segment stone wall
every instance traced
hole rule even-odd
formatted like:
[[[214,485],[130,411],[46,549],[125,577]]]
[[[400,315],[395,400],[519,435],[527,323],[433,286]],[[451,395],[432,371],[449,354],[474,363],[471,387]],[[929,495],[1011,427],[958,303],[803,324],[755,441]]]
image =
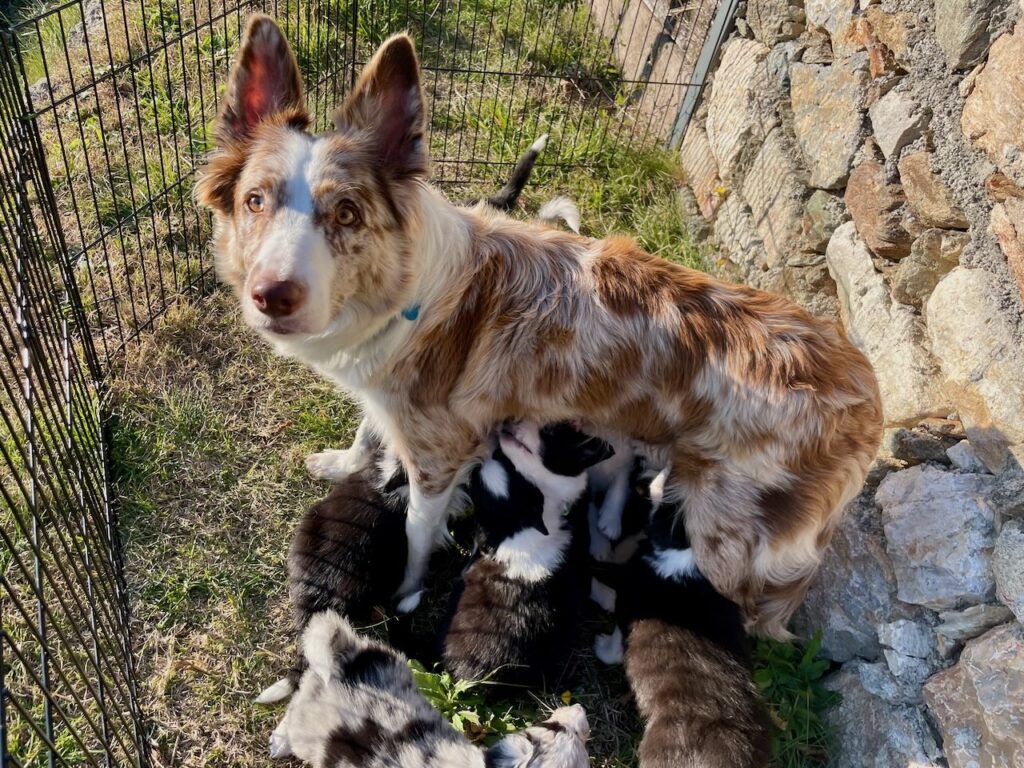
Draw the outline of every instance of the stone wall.
[[[953,768],[1024,765],[1024,556],[1024,203],[1024,0],[747,0],[679,154],[688,184],[681,197],[693,234],[709,243],[715,270],[727,277],[791,296],[810,311],[835,318],[874,364],[881,383],[887,426],[884,445],[864,492],[851,504],[795,627],[800,633],[823,630],[825,653],[839,665],[829,684],[845,695],[834,714],[839,766],[949,765]]]

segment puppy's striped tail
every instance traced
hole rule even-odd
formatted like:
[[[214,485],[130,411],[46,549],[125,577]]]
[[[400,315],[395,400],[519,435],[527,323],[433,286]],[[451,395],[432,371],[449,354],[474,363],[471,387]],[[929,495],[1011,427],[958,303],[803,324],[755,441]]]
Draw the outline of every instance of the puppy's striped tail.
[[[499,210],[506,211],[511,211],[515,205],[531,174],[537,159],[545,147],[548,139],[548,134],[543,134],[535,140],[531,146],[519,159],[509,180],[497,194],[486,199],[487,204]]]
[[[538,212],[536,218],[543,222],[554,224],[564,223],[576,234],[580,234],[580,212],[573,200],[564,196],[558,196],[545,203]]]

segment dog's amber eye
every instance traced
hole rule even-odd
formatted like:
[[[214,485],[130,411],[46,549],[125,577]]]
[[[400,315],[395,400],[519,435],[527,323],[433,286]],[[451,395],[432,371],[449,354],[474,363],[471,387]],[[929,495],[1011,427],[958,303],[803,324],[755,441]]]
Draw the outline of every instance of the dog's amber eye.
[[[346,202],[339,205],[336,215],[337,223],[341,226],[350,227],[358,223],[359,219],[359,213],[357,208],[352,203]]]
[[[264,209],[265,206],[263,194],[257,190],[250,192],[246,200],[246,206],[251,213],[261,213]]]

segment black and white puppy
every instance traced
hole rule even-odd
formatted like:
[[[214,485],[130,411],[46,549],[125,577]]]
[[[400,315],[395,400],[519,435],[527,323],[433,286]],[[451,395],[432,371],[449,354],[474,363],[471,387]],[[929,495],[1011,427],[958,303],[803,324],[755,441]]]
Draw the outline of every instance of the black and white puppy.
[[[327,497],[310,508],[300,522],[293,537],[288,556],[288,582],[296,632],[301,633],[313,615],[323,610],[332,610],[354,621],[368,621],[374,606],[388,605],[403,576],[406,557],[405,519],[407,479],[399,464],[382,450],[377,450],[374,461],[334,484]],[[286,676],[264,690],[257,699],[256,703],[271,703],[286,698],[296,688],[304,668],[300,656]]]
[[[508,737],[486,752],[470,743],[463,734],[456,731],[418,691],[405,657],[387,646],[356,634],[346,620],[331,610],[313,615],[303,636],[302,645],[307,668],[285,714],[270,738],[271,757],[294,756],[319,768],[585,768],[589,761],[584,743],[589,733],[584,712],[577,706],[556,710],[546,723]]]
[[[677,506],[658,502],[663,475],[656,479],[652,515],[645,540],[616,580],[615,613],[618,626],[614,633],[596,638],[594,651],[605,664],[623,662],[639,711],[647,722],[639,750],[639,768],[675,768],[679,766],[726,768],[755,768],[769,764],[770,748],[767,712],[752,677],[748,640],[739,607],[718,593],[696,567]]]
[[[589,584],[586,515],[586,469],[611,455],[611,446],[564,423],[540,427],[534,422],[520,422],[504,426],[498,437],[498,445],[471,477],[470,498],[479,527],[476,550],[453,593],[453,611],[444,637],[443,658],[448,668],[459,677],[476,680],[488,676],[506,683],[535,684],[558,679],[573,642]]]

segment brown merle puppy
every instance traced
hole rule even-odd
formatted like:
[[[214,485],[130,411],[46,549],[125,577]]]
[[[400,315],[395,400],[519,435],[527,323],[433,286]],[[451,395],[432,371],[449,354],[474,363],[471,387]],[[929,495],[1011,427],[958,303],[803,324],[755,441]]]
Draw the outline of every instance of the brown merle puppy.
[[[373,607],[388,604],[404,573],[406,554],[405,520],[407,479],[399,464],[390,460],[378,448],[376,461],[334,484],[328,496],[308,510],[297,527],[288,553],[288,581],[296,631],[301,633],[313,615],[321,611],[332,610],[355,621],[368,621]],[[263,691],[255,702],[270,703],[285,698],[296,688],[305,666],[300,658],[286,676]]]
[[[479,527],[477,548],[453,595],[454,610],[444,640],[443,658],[448,668],[459,677],[476,680],[488,676],[505,683],[536,684],[558,680],[573,642],[589,584],[585,489],[587,468],[611,455],[611,447],[604,441],[588,436],[565,423],[541,427],[525,421],[503,428],[496,448],[471,477],[470,497]]]
[[[302,644],[308,666],[281,722],[270,737],[271,757],[294,756],[319,768],[585,768],[590,763],[584,746],[589,733],[584,712],[578,706],[557,709],[546,722],[506,738],[486,752],[473,745],[447,722],[417,690],[405,657],[385,645],[357,635],[344,619],[330,610],[313,616],[304,634]]]
[[[675,506],[659,504],[648,528],[648,537],[618,579],[615,610],[618,628],[613,634],[597,638],[594,651],[606,664],[624,661],[627,677],[646,725],[639,749],[639,768],[757,768],[768,765],[770,750],[767,712],[752,677],[748,641],[739,607],[718,593],[697,569]]]

